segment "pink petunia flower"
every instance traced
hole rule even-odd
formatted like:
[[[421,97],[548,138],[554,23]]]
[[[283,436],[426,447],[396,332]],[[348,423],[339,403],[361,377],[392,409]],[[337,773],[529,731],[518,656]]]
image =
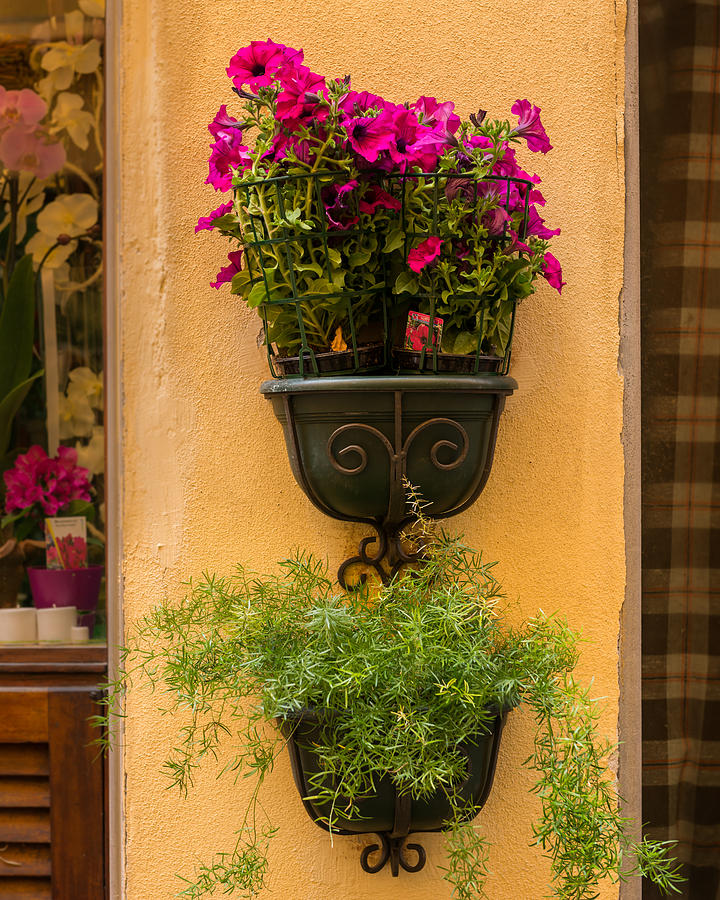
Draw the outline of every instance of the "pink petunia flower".
[[[560,263],[552,253],[546,252],[543,258],[544,262],[540,273],[548,282],[551,286],[561,293],[563,286],[568,282],[562,281],[562,271]]]
[[[243,250],[231,251],[228,255],[229,265],[222,268],[216,276],[216,282],[211,282],[211,286],[218,290],[222,284],[231,282],[234,275],[238,272],[242,270],[242,266]]]
[[[195,234],[202,230],[211,230],[215,227],[213,223],[214,221],[232,210],[233,204],[231,201],[226,203],[221,204],[218,208],[211,212],[208,216],[199,218],[195,229]]]
[[[359,202],[358,206],[360,213],[370,214],[374,214],[378,208],[393,210],[400,210],[402,205],[400,200],[394,197],[376,185],[372,185]]]
[[[47,103],[34,91],[27,88],[9,91],[0,85],[0,132],[10,127],[19,126],[31,131],[47,113]]]
[[[397,107],[393,113],[394,139],[389,148],[391,160],[403,168],[416,165],[424,171],[430,171],[434,169],[443,147],[443,137],[441,133],[420,124],[414,112],[403,107]]]
[[[541,218],[535,206],[531,205],[528,211],[527,236],[533,235],[545,240],[547,240],[561,233],[561,229],[548,229],[544,224],[544,219]]]
[[[393,105],[380,96],[366,91],[361,92],[349,91],[338,103],[339,108],[349,117],[358,117],[371,110],[376,110],[380,112],[384,110],[391,110]]]
[[[28,172],[38,179],[44,179],[57,172],[62,168],[66,160],[66,154],[62,143],[52,141],[39,129],[29,131],[20,124],[5,130],[0,139],[0,161],[9,171]]]
[[[514,132],[517,136],[525,138],[529,149],[534,152],[547,153],[552,147],[540,119],[541,108],[533,105],[526,99],[516,101],[511,110],[519,119],[518,125]]]
[[[321,98],[327,98],[327,90],[324,78],[304,66],[294,66],[279,73],[278,80],[281,86],[281,90],[277,97],[276,110],[276,118],[284,123],[291,131],[295,125],[309,118],[316,118],[319,122],[327,117],[327,107],[321,102]]]
[[[357,180],[353,179],[342,185],[334,184],[326,185],[322,190],[322,196],[326,217],[333,228],[345,230],[358,223],[359,218],[354,212],[351,206],[351,195],[358,185]]]
[[[418,273],[437,258],[440,254],[443,240],[436,236],[431,236],[422,242],[408,254],[408,264],[411,270]]]
[[[460,117],[454,113],[454,104],[450,101],[439,103],[435,98],[422,96],[410,107],[417,113],[422,124],[428,126],[446,135],[456,133],[462,123]]]
[[[252,164],[248,148],[240,142],[242,135],[223,131],[219,133],[219,138],[211,147],[211,155],[209,161],[209,174],[205,183],[210,184],[217,190],[228,191],[232,186],[233,169],[246,169]]]
[[[235,131],[240,132],[238,120],[228,114],[226,105],[222,104],[212,122],[208,125],[208,129],[215,140],[217,140],[221,132],[226,131]]]
[[[260,87],[270,85],[282,68],[288,65],[300,65],[303,60],[303,52],[268,40],[266,41],[252,41],[249,46],[240,49],[232,58],[226,71],[236,88],[241,89],[244,85],[254,89]]]
[[[345,128],[351,148],[361,157],[371,163],[377,161],[380,152],[389,149],[395,139],[395,132],[391,115],[386,110],[375,117],[367,116],[345,118],[341,123]]]

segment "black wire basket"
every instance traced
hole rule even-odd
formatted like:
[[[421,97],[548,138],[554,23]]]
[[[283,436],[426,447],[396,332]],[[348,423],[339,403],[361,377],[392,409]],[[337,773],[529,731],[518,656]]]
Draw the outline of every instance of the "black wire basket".
[[[359,207],[365,185],[360,185],[341,171],[289,175],[240,183],[236,188],[236,206],[244,236],[244,252],[250,288],[249,305],[257,307],[263,321],[269,364],[273,377],[297,377],[359,374],[386,370],[388,362],[388,320],[384,260],[380,249],[384,240],[383,217],[371,220]]]
[[[511,300],[498,304],[493,297],[467,289],[442,296],[442,289],[447,286],[439,273],[430,271],[428,288],[394,297],[391,326],[392,370],[402,374],[422,373],[441,374],[508,374],[517,301]],[[506,218],[497,234],[484,240],[487,252],[492,253],[498,247],[507,247],[515,238],[510,229],[511,212],[514,208],[517,239],[523,243],[527,235],[530,193],[534,186],[529,180],[499,176],[476,177],[454,172],[394,174],[388,177],[389,192],[401,201],[397,214],[399,227],[404,236],[404,266],[387,274],[391,286],[400,271],[406,271],[409,251],[430,237],[448,238],[447,229],[442,227],[448,216],[444,209],[459,195],[469,217],[487,214],[488,195],[492,192],[497,199],[493,208],[503,210]],[[480,338],[474,350],[466,353],[443,352],[438,329],[442,327],[442,313],[455,305],[463,305],[472,311],[475,330],[481,334],[499,332],[499,322],[502,317],[503,340],[500,346]],[[414,349],[405,346],[407,315],[414,309],[426,317],[426,325],[422,326]],[[427,227],[420,229],[411,226],[419,218],[410,214],[413,205],[421,210],[420,218]],[[464,237],[461,231],[450,236],[459,240]],[[524,259],[527,255],[520,251],[517,258]],[[457,279],[462,284],[463,276],[461,271]]]

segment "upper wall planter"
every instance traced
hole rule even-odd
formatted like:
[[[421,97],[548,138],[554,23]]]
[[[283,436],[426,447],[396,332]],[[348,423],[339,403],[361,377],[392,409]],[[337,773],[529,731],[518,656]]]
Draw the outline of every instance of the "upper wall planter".
[[[408,519],[404,481],[406,477],[429,503],[427,514],[437,519],[455,515],[472,504],[485,486],[492,464],[499,419],[507,396],[518,386],[509,376],[488,375],[468,377],[411,376],[361,377],[268,380],[261,387],[261,392],[270,400],[283,429],[292,470],[298,484],[319,509],[333,518],[372,524],[379,536],[362,540],[359,554],[343,563],[337,576],[343,585],[348,568],[356,563],[373,568],[384,580],[407,560],[399,534]]]

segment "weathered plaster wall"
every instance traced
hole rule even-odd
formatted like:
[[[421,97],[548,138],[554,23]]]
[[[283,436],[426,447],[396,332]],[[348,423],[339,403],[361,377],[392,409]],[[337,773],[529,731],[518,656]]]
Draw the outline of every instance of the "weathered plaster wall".
[[[229,94],[223,67],[237,47],[266,36],[305,49],[309,66],[329,74],[353,73],[354,83],[400,101],[424,93],[456,101],[463,114],[482,107],[503,116],[516,98],[527,96],[539,105],[555,148],[547,158],[533,158],[544,177],[550,223],[564,226],[556,246],[568,283],[561,299],[544,287],[520,309],[514,372],[521,389],[508,403],[490,483],[476,506],[455,521],[474,544],[496,559],[508,593],[524,612],[561,609],[586,636],[580,674],[594,677],[597,694],[608,698],[604,726],[612,737],[616,724],[618,620],[625,584],[623,529],[622,379],[618,372],[618,307],[623,275],[623,3],[616,0],[515,0],[464,0],[452,6],[438,0],[283,0],[124,0],[119,83],[122,168],[119,214],[123,415],[123,567],[125,616],[130,621],[166,595],[179,596],[183,579],[206,568],[227,571],[238,558],[263,568],[300,542],[339,561],[356,545],[360,532],[323,517],[303,496],[291,477],[279,428],[257,388],[266,371],[255,346],[258,322],[230,297],[207,286],[220,262],[220,243],[210,235],[192,236],[196,218],[214,206],[213,191],[204,185],[208,138],[205,125]],[[195,861],[231,844],[245,790],[204,776],[187,802],[167,791],[159,769],[174,723],[158,716],[148,695],[131,693],[126,724],[127,897],[136,900],[171,898],[179,887],[174,873],[189,874]],[[285,900],[441,900],[450,893],[439,877],[440,841],[428,838],[429,864],[422,873],[391,881],[389,871],[370,877],[359,870],[359,841],[338,838],[333,848],[305,816],[284,763],[269,785],[267,805],[281,829],[270,856],[272,896]],[[515,712],[507,728],[493,795],[480,820],[494,844],[488,895],[493,900],[534,900],[547,894],[547,867],[537,851],[527,848],[535,806],[526,793],[532,780],[518,766],[530,749],[529,721]],[[617,888],[606,887],[603,899],[617,897]]]

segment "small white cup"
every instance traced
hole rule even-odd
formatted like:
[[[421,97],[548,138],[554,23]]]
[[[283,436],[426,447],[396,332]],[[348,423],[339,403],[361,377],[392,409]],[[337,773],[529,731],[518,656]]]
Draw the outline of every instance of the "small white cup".
[[[36,610],[32,607],[18,608],[0,609],[0,643],[34,643],[37,639],[37,629]]]
[[[70,643],[72,631],[76,624],[78,610],[74,607],[58,607],[37,609],[37,627],[38,641],[42,643],[57,642]]]
[[[89,641],[89,626],[74,626],[71,630],[71,643],[85,643]]]

